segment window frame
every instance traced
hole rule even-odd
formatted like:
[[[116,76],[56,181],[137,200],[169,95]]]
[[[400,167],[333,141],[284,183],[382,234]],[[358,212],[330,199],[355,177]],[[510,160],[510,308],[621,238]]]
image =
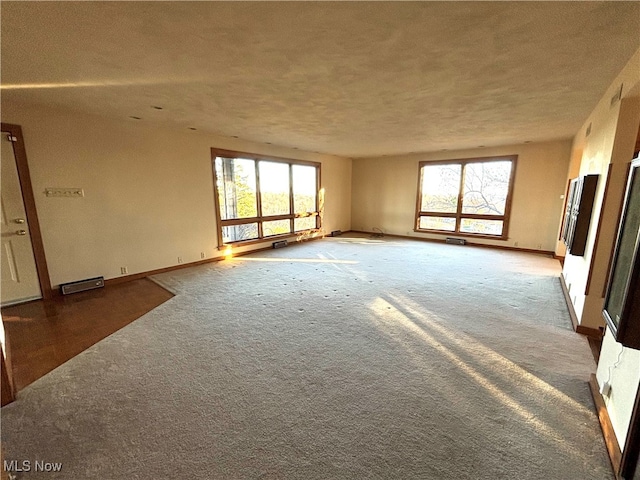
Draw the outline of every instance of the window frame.
[[[211,161],[213,173],[213,190],[218,239],[218,249],[223,249],[229,246],[241,246],[272,241],[293,237],[320,230],[322,226],[321,203],[321,163],[317,162],[302,160],[230,150],[215,148],[211,148]],[[257,216],[222,220],[221,216],[217,175],[215,162],[217,157],[255,160],[256,200]],[[276,215],[262,215],[259,165],[261,161],[287,164],[289,168],[289,213]],[[295,213],[294,204],[293,165],[311,166],[316,168],[316,187],[315,212]],[[250,239],[224,243],[222,227],[246,224],[258,223],[258,237]],[[263,230],[263,222],[290,219],[291,231],[287,233],[265,236]],[[295,232],[295,218],[307,218],[311,216],[316,217],[316,227]]]
[[[508,240],[508,235],[514,186],[518,155],[506,155],[502,156],[496,156],[430,161],[419,161],[416,212],[414,222],[414,232],[421,233],[431,233],[441,235],[450,235],[499,240]],[[504,215],[477,214],[462,213],[464,193],[466,165],[470,164],[499,162],[510,161],[512,165],[509,180],[509,184],[505,204]],[[423,167],[434,165],[461,165],[461,171],[456,212],[452,213],[427,211],[421,211],[422,201]],[[503,222],[502,235],[491,235],[483,233],[461,232],[460,227],[463,219],[497,220]],[[420,217],[455,218],[455,231],[450,231],[420,228]]]

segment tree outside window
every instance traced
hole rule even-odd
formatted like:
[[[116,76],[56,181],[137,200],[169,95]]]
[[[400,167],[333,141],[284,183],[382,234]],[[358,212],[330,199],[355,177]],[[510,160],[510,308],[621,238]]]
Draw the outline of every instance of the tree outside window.
[[[312,162],[298,162],[293,160],[262,158],[247,154],[212,149],[217,206],[219,213],[219,234],[221,244],[241,242],[302,232],[308,232],[319,228],[320,219],[318,201],[320,164]]]
[[[436,233],[454,233],[462,235],[483,236],[506,239],[508,226],[510,203],[517,156],[506,157],[456,160],[437,162],[420,162],[420,177],[416,217],[416,231],[426,231]]]

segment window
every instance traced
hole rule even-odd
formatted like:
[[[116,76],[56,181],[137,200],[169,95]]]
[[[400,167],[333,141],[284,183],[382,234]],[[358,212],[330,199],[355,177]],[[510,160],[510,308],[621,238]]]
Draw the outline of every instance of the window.
[[[319,189],[320,167],[319,163],[258,156],[239,152],[212,149],[216,206],[219,217],[219,244],[254,241],[273,237],[297,234],[320,228],[319,201]]]
[[[510,205],[517,156],[456,160],[437,162],[420,162],[418,195],[415,230],[437,233],[454,233],[460,235],[478,236],[507,239]]]

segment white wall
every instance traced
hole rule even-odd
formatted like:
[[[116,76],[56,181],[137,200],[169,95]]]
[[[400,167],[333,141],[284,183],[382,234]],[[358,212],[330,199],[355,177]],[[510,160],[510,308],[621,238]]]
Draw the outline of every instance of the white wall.
[[[610,394],[604,399],[620,448],[624,447],[636,395],[640,381],[640,350],[627,348],[616,342],[611,332],[607,330],[604,339],[596,376],[600,386],[609,381],[611,387]]]
[[[353,160],[352,214],[352,229],[370,231],[374,228],[380,228],[386,233],[428,238],[443,239],[442,235],[413,232],[415,218],[419,169],[419,162],[518,154],[508,240],[498,240],[469,238],[472,242],[509,247],[551,251],[556,251],[559,224],[563,205],[571,144],[571,140],[456,151],[439,152],[390,157]]]
[[[603,293],[607,276],[611,251],[615,237],[620,206],[626,183],[627,168],[632,156],[640,122],[640,98],[634,91],[634,87],[640,80],[640,49],[609,88],[574,139],[572,150],[572,165],[570,169],[570,178],[580,175],[600,174],[584,256],[566,255],[563,273],[580,325],[594,329],[605,324],[600,313],[603,305]],[[624,84],[623,98],[612,106],[611,98],[620,88]],[[609,175],[609,186],[605,202],[605,186]],[[586,137],[586,130],[591,125],[591,134]],[[600,223],[600,235],[596,234]]]
[[[2,122],[17,124],[22,126],[51,281],[53,285],[101,275],[108,279],[121,276],[120,267],[126,266],[131,274],[177,265],[180,256],[183,263],[200,261],[202,251],[207,258],[221,256],[218,250],[210,147],[214,147],[322,162],[321,176],[326,198],[323,229],[327,231],[350,229],[350,206],[351,160],[259,144],[187,130],[181,131],[166,129],[131,119],[116,120],[54,109],[2,103]],[[85,198],[51,198],[44,195],[45,187],[78,187],[84,189]]]
[[[563,272],[566,281],[571,284],[570,293],[580,324],[592,328],[605,325],[602,317],[603,293],[607,278],[611,254],[616,235],[620,208],[625,189],[628,163],[632,160],[634,146],[640,124],[640,50],[638,50],[607,90],[573,140],[569,178],[590,173],[598,173],[602,176],[596,197],[585,257],[566,256]],[[610,382],[611,390],[605,401],[618,442],[623,449],[633,407],[640,382],[640,351],[627,348],[616,342],[611,332],[606,331],[597,370],[598,383]],[[611,99],[623,84],[622,100],[611,106]],[[606,198],[604,192],[606,176],[610,169],[610,178]],[[596,241],[597,222],[601,222],[600,233]],[[585,287],[590,276],[590,287],[587,293]],[[586,131],[591,124],[591,133],[587,138]]]

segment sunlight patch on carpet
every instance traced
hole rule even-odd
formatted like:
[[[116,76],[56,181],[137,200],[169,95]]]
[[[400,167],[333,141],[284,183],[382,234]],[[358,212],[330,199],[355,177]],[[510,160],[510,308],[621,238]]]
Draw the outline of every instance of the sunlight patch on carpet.
[[[320,258],[282,258],[248,257],[236,257],[231,260],[237,262],[273,262],[280,263],[284,262],[307,263],[322,263],[345,264],[357,264],[357,261]]]
[[[544,435],[566,453],[578,458],[587,459],[586,455],[567,442],[559,431],[537,418],[535,414],[522,405],[511,396],[501,390],[484,375],[461,358],[449,348],[419,326],[394,306],[382,298],[378,297],[369,308],[374,312],[380,330],[388,330],[391,334],[396,325],[406,329],[443,355],[465,375],[484,389],[497,400],[521,418],[538,433]],[[390,335],[394,340],[399,341],[396,336]]]
[[[465,349],[480,362],[488,363],[493,362],[499,365],[493,365],[494,373],[503,375],[507,380],[515,375],[524,379],[531,383],[534,388],[541,391],[544,395],[551,396],[564,403],[570,408],[579,410],[586,414],[591,414],[592,411],[508,359],[459,330],[454,331],[437,320],[434,314],[424,314],[424,308],[407,297],[390,294],[389,295],[409,313],[428,327],[437,331],[457,346]],[[469,345],[473,345],[473,349],[468,350]]]

